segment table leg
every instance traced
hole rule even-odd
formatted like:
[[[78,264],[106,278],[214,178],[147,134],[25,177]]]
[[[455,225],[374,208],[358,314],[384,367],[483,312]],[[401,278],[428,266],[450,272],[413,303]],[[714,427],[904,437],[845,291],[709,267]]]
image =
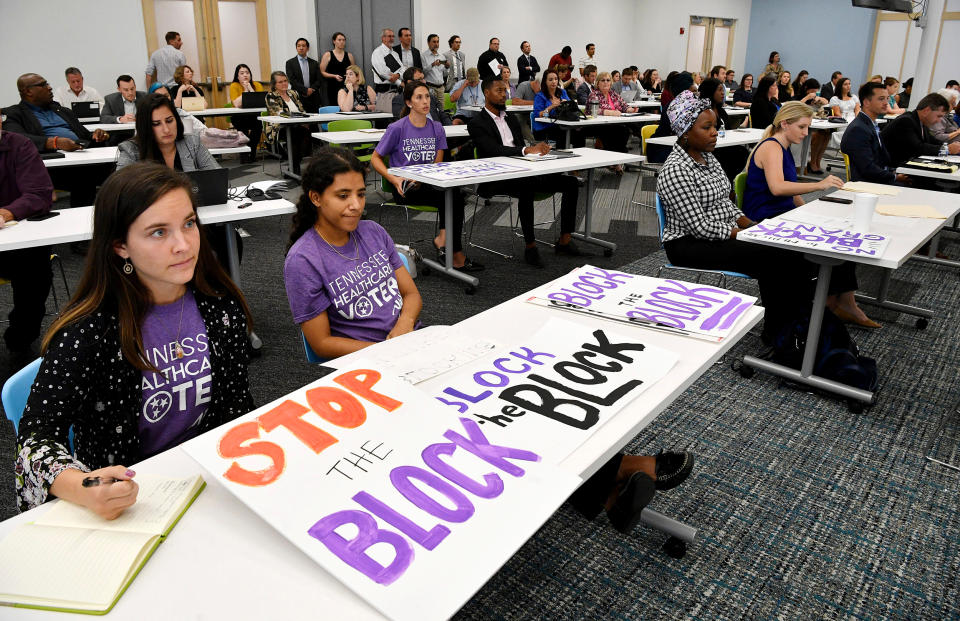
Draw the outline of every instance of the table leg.
[[[892,274],[892,270],[884,269],[882,278],[879,290],[877,296],[873,297],[866,295],[856,294],[855,298],[859,302],[874,306],[928,319],[934,317],[934,313],[932,311],[922,308],[890,301],[888,299],[889,286]]]
[[[432,259],[424,257],[423,262],[435,270],[454,278],[465,282],[473,288],[479,285],[479,279],[458,270],[453,267],[453,237],[451,233],[450,228],[453,222],[453,192],[460,190],[457,188],[445,188],[445,203],[444,208],[445,220],[447,228],[445,236],[445,266]]]
[[[798,174],[802,173],[807,162],[807,159],[809,155],[810,147],[814,130],[809,130],[807,135],[801,143],[801,148]],[[820,181],[817,177],[800,174],[797,177],[802,179],[815,180]]]
[[[611,256],[618,246],[615,243],[593,237],[591,233],[592,219],[593,187],[594,173],[595,169],[591,168],[587,172],[585,212],[584,225],[584,233],[579,233],[575,232],[571,234],[573,238],[605,248],[604,253],[605,256]]]
[[[224,222],[225,242],[227,253],[227,267],[231,278],[238,288],[241,288],[240,279],[239,253],[236,241],[235,225],[231,222]],[[259,350],[262,346],[262,341],[255,333],[251,331],[249,337],[250,343],[254,350]]]
[[[797,383],[809,386],[847,398],[869,404],[874,401],[874,393],[814,375],[813,372],[831,274],[834,266],[840,264],[843,260],[806,254],[807,259],[820,265],[816,291],[813,303],[801,371],[752,356],[745,356],[743,360],[744,365],[761,370]]]
[[[932,263],[949,267],[960,268],[960,261],[956,261],[948,259],[942,259],[937,257],[936,254],[939,248],[940,231],[930,240],[927,256],[918,254],[912,256],[911,258],[923,262]]]
[[[294,161],[292,145],[293,147],[292,124],[286,124],[285,128],[287,139],[288,161],[288,170],[284,175],[299,181],[301,180],[301,176],[293,171]]]

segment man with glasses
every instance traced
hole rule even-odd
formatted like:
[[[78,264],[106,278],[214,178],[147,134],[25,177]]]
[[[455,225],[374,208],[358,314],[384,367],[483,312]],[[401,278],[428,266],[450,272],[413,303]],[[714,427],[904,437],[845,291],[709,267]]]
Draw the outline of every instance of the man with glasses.
[[[87,147],[105,146],[110,136],[100,129],[91,132],[81,125],[72,111],[62,106],[53,99],[53,89],[43,77],[33,72],[19,76],[17,85],[21,98],[20,103],[3,109],[6,119],[4,129],[27,137],[40,152],[65,151],[75,151]],[[93,165],[56,167],[48,171],[56,189],[69,190],[71,206],[93,205],[96,188],[112,171],[114,164],[99,164]]]
[[[447,77],[445,87],[445,92],[450,92],[455,84],[464,79],[466,75],[465,54],[460,50],[461,46],[461,38],[457,35],[453,35],[448,40],[449,50],[444,53],[448,63]]]
[[[374,49],[371,55],[371,62],[374,73],[374,89],[376,93],[397,92],[401,86],[400,76],[401,78],[402,65],[400,60],[393,49],[393,43],[396,35],[392,29],[384,28],[381,32],[381,45]]]

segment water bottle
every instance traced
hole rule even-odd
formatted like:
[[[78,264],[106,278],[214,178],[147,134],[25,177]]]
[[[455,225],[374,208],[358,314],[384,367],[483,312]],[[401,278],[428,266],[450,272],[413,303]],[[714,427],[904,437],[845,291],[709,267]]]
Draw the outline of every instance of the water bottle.
[[[938,155],[939,158],[947,158],[949,155],[949,150],[947,142],[941,143]]]

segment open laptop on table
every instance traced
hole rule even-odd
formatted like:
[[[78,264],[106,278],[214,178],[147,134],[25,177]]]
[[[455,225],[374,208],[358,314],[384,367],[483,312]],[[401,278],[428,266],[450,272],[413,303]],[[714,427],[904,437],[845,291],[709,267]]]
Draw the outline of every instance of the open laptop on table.
[[[85,101],[83,102],[73,102],[71,105],[71,110],[78,119],[84,119],[95,118],[99,119],[100,115],[100,105],[99,101]]]
[[[261,91],[259,92],[243,92],[241,96],[241,108],[265,108],[266,91]]]
[[[191,179],[191,187],[196,206],[219,205],[227,202],[228,194],[228,170],[224,168],[206,170],[192,171],[186,173]]]

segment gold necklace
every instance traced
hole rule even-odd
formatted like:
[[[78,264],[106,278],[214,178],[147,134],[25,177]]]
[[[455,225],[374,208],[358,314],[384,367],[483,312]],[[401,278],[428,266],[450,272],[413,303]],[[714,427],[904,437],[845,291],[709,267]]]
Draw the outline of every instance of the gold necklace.
[[[186,290],[181,297],[181,306],[176,337],[174,342],[175,346],[174,353],[178,359],[181,359],[185,356],[184,351],[180,342],[180,336],[182,325],[182,321],[186,292]]]
[[[343,258],[352,261],[357,261],[359,257],[359,246],[356,238],[353,238],[355,249],[355,257],[350,257],[345,255],[338,250],[336,246],[335,246],[325,239],[318,226],[315,225],[314,228],[322,240],[335,252]],[[351,232],[348,232],[348,243],[351,238]]]

